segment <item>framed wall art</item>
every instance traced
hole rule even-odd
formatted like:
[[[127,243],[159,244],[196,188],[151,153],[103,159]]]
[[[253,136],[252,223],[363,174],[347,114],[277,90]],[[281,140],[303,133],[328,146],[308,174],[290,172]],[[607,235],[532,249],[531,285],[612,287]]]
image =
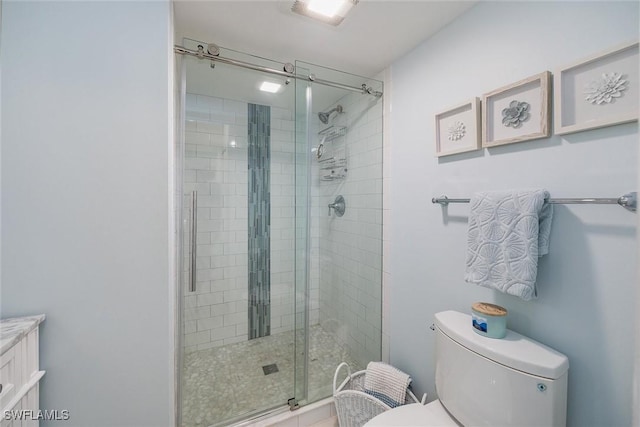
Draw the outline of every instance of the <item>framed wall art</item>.
[[[483,95],[482,106],[482,147],[490,147],[548,137],[550,136],[550,91],[551,75],[549,71],[541,73],[495,90]]]
[[[436,141],[436,156],[438,157],[456,154],[480,149],[480,102],[479,98],[475,97],[463,104],[455,106],[435,115]]]
[[[559,69],[554,76],[554,97],[555,101],[554,132],[560,135],[634,121],[638,120],[638,102],[640,98],[639,85],[639,56],[638,41],[613,48]]]

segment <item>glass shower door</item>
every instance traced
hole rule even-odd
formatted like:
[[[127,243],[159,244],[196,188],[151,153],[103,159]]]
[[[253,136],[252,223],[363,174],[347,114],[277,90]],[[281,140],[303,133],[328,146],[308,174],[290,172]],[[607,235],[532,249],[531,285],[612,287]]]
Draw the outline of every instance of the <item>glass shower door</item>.
[[[359,89],[363,84],[374,93],[383,89],[381,82],[297,61],[296,74],[302,79],[291,79],[233,65],[185,56],[183,62],[182,140],[175,158],[182,159],[177,187],[181,205],[181,268],[179,308],[180,322],[180,402],[181,426],[224,426],[274,410],[287,410],[287,403],[303,405],[330,396],[333,374],[339,362],[348,362],[354,371],[364,368],[369,361],[381,359],[382,200],[382,99]],[[222,48],[220,56],[279,70],[284,64]],[[206,52],[207,44],[185,39],[185,48]],[[281,85],[274,94],[259,90],[264,82]],[[345,210],[339,215],[335,203],[342,195]],[[317,84],[320,79],[338,82],[337,87]]]
[[[295,210],[296,194],[294,85],[287,85],[285,79],[242,68],[184,56],[184,130],[182,187],[183,219],[182,320],[181,421],[184,426],[226,425],[279,407],[286,408],[288,400],[294,396],[295,330],[294,326],[295,234]],[[281,69],[282,64],[222,48],[221,56]],[[282,84],[278,93],[268,93],[258,90],[264,81]],[[194,50],[207,44],[185,39],[184,46]]]
[[[374,94],[382,91],[382,82],[296,60],[296,71],[299,76],[312,76],[296,81],[296,374],[296,396],[309,403],[331,396],[333,375],[340,362],[348,362],[353,372],[366,368],[367,362],[381,359],[382,291],[382,98]],[[335,86],[316,83],[321,80],[339,83]],[[361,88],[363,84],[370,91],[350,90],[344,87]]]

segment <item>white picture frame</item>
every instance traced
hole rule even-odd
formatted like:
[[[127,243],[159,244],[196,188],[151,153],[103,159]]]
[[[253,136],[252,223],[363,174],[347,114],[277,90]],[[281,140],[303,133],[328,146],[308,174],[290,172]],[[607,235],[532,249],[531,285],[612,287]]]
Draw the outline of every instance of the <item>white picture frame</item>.
[[[462,104],[457,105],[435,115],[436,142],[435,153],[436,157],[447,156],[481,149],[480,106],[480,101],[478,97],[475,97],[470,100]]]
[[[550,94],[551,74],[548,70],[543,72],[487,93],[483,95],[482,104],[482,147],[485,148],[549,137],[551,133],[550,112],[551,105]]]
[[[640,99],[640,82],[638,41],[623,44],[583,59],[558,69],[554,75],[554,134],[561,135],[604,127],[638,120],[638,99]]]

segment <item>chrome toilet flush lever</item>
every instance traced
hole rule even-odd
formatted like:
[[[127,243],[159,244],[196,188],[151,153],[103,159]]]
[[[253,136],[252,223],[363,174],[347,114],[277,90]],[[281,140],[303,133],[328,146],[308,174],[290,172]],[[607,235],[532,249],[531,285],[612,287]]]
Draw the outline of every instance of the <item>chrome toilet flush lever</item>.
[[[331,209],[334,209],[335,213],[337,217],[341,217],[344,215],[346,208],[345,201],[342,195],[338,195],[335,200],[334,203],[332,203],[328,204],[328,214],[330,217],[331,213]]]

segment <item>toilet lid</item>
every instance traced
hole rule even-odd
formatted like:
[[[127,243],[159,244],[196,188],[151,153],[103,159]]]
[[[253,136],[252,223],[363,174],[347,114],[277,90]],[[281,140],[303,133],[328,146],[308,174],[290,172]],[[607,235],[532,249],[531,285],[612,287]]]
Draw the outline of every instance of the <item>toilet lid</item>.
[[[418,403],[405,405],[383,412],[366,423],[364,427],[421,427],[452,426],[461,426],[449,414],[442,405],[438,399],[426,405]]]

